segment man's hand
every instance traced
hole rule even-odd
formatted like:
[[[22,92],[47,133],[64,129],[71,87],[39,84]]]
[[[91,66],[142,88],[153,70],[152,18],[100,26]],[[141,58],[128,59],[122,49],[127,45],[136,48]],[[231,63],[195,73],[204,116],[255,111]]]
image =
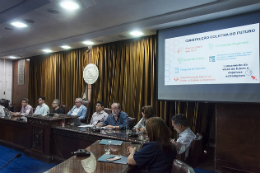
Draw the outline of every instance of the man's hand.
[[[18,113],[17,113],[9,111],[10,114],[14,116],[18,116],[20,114]]]
[[[98,122],[97,127],[99,127],[99,128],[103,126],[103,123],[99,123]]]
[[[175,146],[176,144],[176,143],[174,139],[171,139],[170,142],[174,144]]]
[[[140,130],[140,128],[136,128],[136,132],[139,132]]]
[[[104,128],[109,129],[114,129],[114,126],[110,125],[108,125]]]
[[[130,154],[134,154],[136,151],[136,147],[131,146],[127,148],[128,153]]]

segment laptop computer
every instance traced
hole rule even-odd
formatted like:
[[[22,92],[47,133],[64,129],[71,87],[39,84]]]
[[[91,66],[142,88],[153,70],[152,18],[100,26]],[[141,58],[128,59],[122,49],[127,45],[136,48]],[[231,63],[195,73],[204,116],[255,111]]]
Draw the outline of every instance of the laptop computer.
[[[70,125],[74,125],[72,126],[76,127],[81,125],[81,120],[80,122],[79,118],[74,118],[71,123]]]

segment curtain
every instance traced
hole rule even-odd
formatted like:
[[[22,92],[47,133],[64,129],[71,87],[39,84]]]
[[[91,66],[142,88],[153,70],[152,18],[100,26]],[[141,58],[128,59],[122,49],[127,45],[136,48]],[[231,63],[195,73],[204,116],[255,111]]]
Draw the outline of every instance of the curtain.
[[[83,79],[83,71],[85,67],[89,61],[89,57],[86,48],[78,49],[61,52],[55,53],[49,55],[45,55],[37,56],[30,58],[29,78],[28,89],[28,95],[29,103],[35,108],[38,104],[38,96],[45,96],[46,99],[45,102],[51,109],[53,99],[60,99],[61,103],[67,105],[69,110],[71,109],[74,104],[75,98],[81,98],[83,93],[85,89],[85,83]]]
[[[171,120],[172,116],[177,113],[184,113],[188,119],[189,125],[194,132],[202,132],[199,126],[198,128],[199,121],[205,120],[204,114],[200,114],[200,108],[204,108],[204,106],[200,107],[199,103],[160,101],[156,101],[155,65],[156,61],[156,47],[157,41],[156,36],[150,36],[141,38],[116,42],[95,46],[92,49],[92,62],[99,68],[99,78],[96,83],[92,85],[91,101],[93,106],[93,110],[95,110],[95,103],[98,101],[103,101],[106,107],[110,108],[111,104],[114,102],[118,102],[122,105],[122,110],[130,116],[135,118],[139,121],[141,118],[141,108],[146,105],[150,105],[154,107],[156,111],[156,115],[162,118],[171,129],[172,129]],[[177,133],[172,130],[175,137],[177,137]]]

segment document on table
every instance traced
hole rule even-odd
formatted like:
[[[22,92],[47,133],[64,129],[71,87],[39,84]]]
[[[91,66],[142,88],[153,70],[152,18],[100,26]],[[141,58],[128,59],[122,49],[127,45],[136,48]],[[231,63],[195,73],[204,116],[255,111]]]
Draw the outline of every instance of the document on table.
[[[83,125],[77,127],[93,127],[95,125],[87,124],[89,125]]]

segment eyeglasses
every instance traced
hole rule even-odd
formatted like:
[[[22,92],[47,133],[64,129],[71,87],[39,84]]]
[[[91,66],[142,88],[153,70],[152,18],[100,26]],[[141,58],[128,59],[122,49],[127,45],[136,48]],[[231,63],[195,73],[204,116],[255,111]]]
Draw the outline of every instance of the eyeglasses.
[[[112,110],[116,110],[120,108],[111,108]]]
[[[76,102],[74,103],[78,103],[80,102]]]
[[[58,104],[56,103],[51,103],[54,104]]]
[[[28,103],[26,102],[21,102],[24,103]]]

